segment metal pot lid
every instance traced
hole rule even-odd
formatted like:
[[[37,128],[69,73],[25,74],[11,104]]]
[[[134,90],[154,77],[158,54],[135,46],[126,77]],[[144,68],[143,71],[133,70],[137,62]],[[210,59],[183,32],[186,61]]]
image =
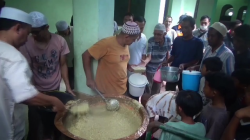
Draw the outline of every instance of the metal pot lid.
[[[129,83],[131,83],[131,84],[140,86],[141,85],[145,85],[149,82],[148,81],[145,75],[140,74],[136,73],[134,74],[132,74],[129,78]]]

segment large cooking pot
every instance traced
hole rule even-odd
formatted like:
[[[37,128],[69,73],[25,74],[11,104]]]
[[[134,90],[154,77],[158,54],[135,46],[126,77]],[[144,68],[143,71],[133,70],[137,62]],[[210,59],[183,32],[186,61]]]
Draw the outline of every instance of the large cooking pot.
[[[162,67],[161,70],[161,77],[163,81],[172,82],[178,82],[180,77],[180,75],[179,68],[175,67]]]
[[[142,136],[145,132],[147,128],[147,126],[149,122],[149,118],[146,111],[142,105],[138,102],[137,101],[132,99],[125,96],[119,96],[105,95],[106,98],[113,98],[117,99],[120,103],[120,106],[128,107],[132,112],[133,113],[137,113],[140,118],[141,122],[141,126],[137,129],[137,131],[126,137],[118,139],[120,140],[133,140],[137,139]],[[61,113],[57,113],[56,117],[55,118],[55,125],[59,131],[69,138],[70,138],[74,140],[85,140],[85,138],[83,138],[76,136],[68,131],[67,126],[69,126],[72,122],[73,121],[72,118],[74,118],[71,113],[68,112],[68,110],[64,111],[66,112]],[[87,100],[90,106],[96,104],[100,104],[100,103],[105,106],[105,104],[102,99],[98,96],[91,96],[93,97],[89,97],[85,100]],[[76,105],[78,104],[71,105],[73,104],[69,105],[72,106]]]

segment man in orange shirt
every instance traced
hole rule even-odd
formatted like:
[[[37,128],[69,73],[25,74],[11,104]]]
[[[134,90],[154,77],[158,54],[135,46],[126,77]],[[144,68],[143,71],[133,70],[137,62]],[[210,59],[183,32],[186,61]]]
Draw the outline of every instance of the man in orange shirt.
[[[93,89],[97,88],[101,92],[104,94],[110,94],[121,95],[126,93],[127,87],[126,88],[127,80],[127,65],[130,58],[129,50],[128,45],[130,45],[137,39],[140,34],[140,29],[135,22],[128,21],[123,25],[121,33],[119,35],[106,38],[101,40],[95,44],[90,48],[83,53],[82,57],[84,70],[86,75],[86,80],[87,86]],[[91,68],[93,58],[99,61],[96,76],[95,81],[92,76],[93,74]]]

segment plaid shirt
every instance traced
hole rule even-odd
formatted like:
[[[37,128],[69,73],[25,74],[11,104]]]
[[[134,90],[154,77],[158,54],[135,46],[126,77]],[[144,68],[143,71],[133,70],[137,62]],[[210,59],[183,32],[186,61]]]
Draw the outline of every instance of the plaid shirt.
[[[152,37],[148,40],[148,44],[147,55],[151,55],[151,59],[149,63],[148,63],[146,67],[146,71],[149,73],[155,73],[161,64],[165,61],[168,56],[167,55],[168,51],[170,51],[171,47],[171,39],[167,36],[165,36],[165,41],[163,45],[164,46],[160,46],[160,44],[156,42],[155,43],[154,37]]]
[[[231,74],[234,70],[235,60],[234,56],[230,49],[228,49],[223,43],[223,45],[213,52],[212,53],[212,48],[209,46],[206,50],[204,54],[203,59],[202,61],[207,58],[212,57],[219,57],[223,63],[223,67],[222,69],[226,74],[231,75]],[[201,65],[202,67],[202,62]],[[201,70],[201,67],[200,68]]]

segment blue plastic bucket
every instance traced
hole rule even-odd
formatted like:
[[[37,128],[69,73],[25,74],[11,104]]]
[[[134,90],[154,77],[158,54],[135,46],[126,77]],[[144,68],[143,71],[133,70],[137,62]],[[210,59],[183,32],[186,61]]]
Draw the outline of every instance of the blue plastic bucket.
[[[201,78],[201,73],[198,71],[191,71],[191,72],[188,70],[184,70],[182,73],[182,86],[183,90],[191,90],[197,92],[199,91],[200,80]]]

